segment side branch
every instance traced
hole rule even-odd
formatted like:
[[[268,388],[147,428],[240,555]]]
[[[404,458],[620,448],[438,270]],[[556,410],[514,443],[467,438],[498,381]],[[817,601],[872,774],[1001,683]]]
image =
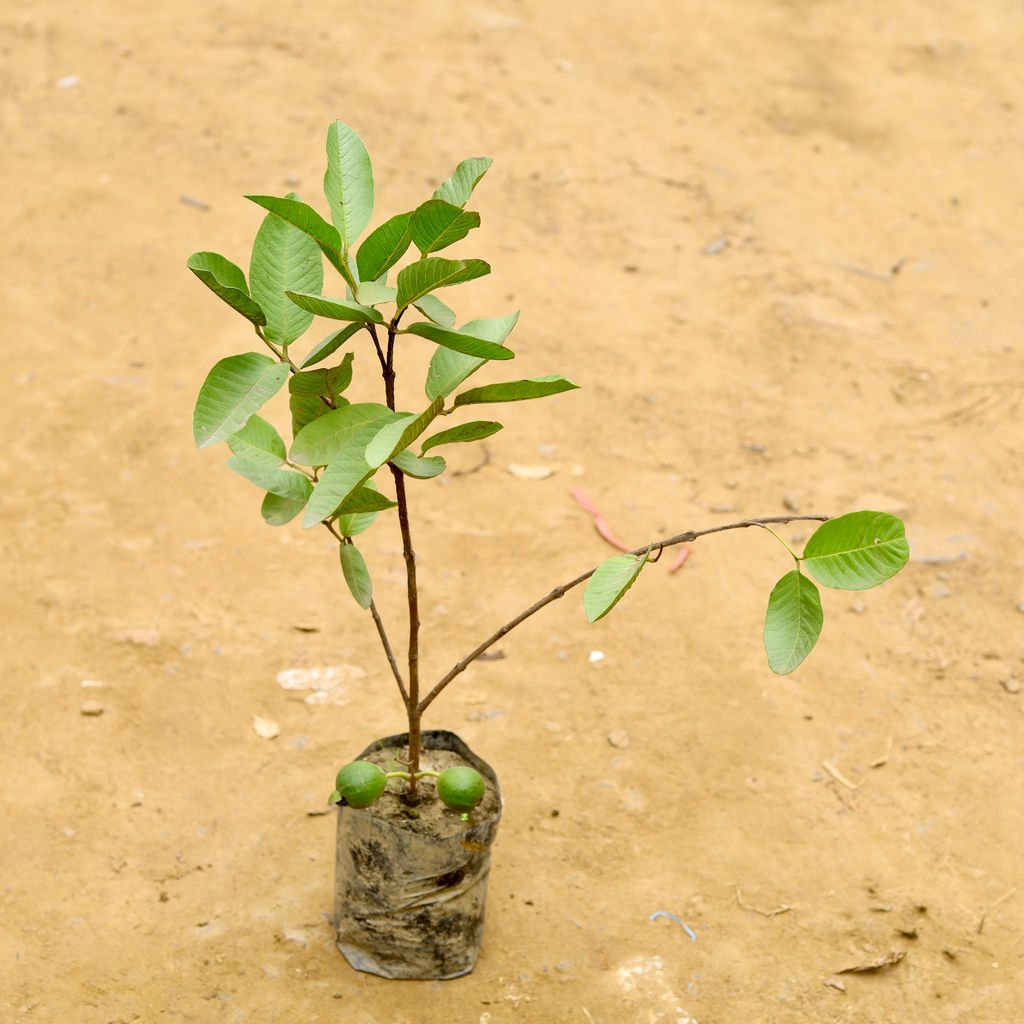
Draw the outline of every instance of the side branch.
[[[452,668],[419,703],[418,710],[420,715],[446,687],[455,678],[495,643],[528,618],[592,576],[599,567],[595,567],[564,584],[555,588],[544,597],[505,624]],[[765,527],[771,524],[783,524],[796,521],[813,521],[822,522],[831,518],[824,515],[792,515],[743,520],[739,522],[684,533],[635,548],[628,554],[641,555],[650,549],[659,553],[662,549],[684,543],[688,543],[707,535],[730,530],[753,527]]]

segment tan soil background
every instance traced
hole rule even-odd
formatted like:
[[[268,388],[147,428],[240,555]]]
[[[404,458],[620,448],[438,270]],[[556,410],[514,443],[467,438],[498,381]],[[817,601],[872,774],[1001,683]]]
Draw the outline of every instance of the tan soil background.
[[[0,652],[0,1020],[33,1022],[344,1021],[348,1024],[714,1022],[1011,1022],[1024,1019],[1023,558],[1021,545],[1024,231],[1020,3],[791,0],[313,4],[100,3],[76,6],[8,0],[0,10],[3,341]],[[411,487],[424,596],[426,673],[434,679],[476,641],[551,587],[611,554],[567,491],[581,485],[628,542],[754,515],[883,506],[906,516],[916,559],[891,585],[862,595],[825,592],[826,628],[818,650],[793,678],[773,677],[759,645],[764,604],[788,557],[764,532],[740,531],[700,542],[680,574],[654,566],[610,619],[587,628],[576,592],[500,643],[505,659],[476,665],[439,701],[427,725],[453,727],[500,772],[508,806],[495,854],[484,955],[472,977],[449,983],[390,983],[351,972],[331,946],[332,816],[314,816],[340,763],[402,722],[370,621],[345,594],[333,546],[324,532],[264,526],[255,490],[190,441],[193,396],[212,361],[258,343],[184,268],[191,250],[213,248],[244,265],[260,215],[240,194],[298,189],[322,209],[323,131],[338,116],[361,131],[376,164],[378,221],[419,202],[465,155],[492,154],[496,163],[475,197],[484,228],[453,252],[491,260],[494,276],[447,293],[463,319],[524,310],[512,342],[520,376],[565,372],[583,391],[505,409],[486,469]],[[363,543],[391,631],[402,635],[398,529],[384,516]],[[325,704],[278,685],[281,670],[337,667]],[[408,349],[401,404],[417,406],[428,345]],[[896,950],[907,955],[886,971],[827,978]],[[364,400],[376,391],[370,352],[359,350]],[[508,464],[552,467],[548,480],[517,479]],[[256,735],[253,714],[279,723],[274,741]],[[472,468],[475,452],[451,451],[451,469]]]

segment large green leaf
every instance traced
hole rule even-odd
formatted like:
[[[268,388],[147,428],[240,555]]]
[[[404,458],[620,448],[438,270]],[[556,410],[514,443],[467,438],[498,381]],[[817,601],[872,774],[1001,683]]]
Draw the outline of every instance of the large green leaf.
[[[477,259],[463,260],[449,260],[438,257],[427,257],[409,265],[401,270],[397,275],[398,295],[396,302],[399,310],[417,301],[423,296],[441,287],[445,287],[469,281],[489,274],[491,268],[486,262]]]
[[[360,280],[365,281],[377,280],[401,259],[407,250],[412,240],[409,231],[410,213],[402,213],[391,218],[370,233],[358,249],[357,264]]]
[[[227,461],[228,467],[263,490],[288,500],[306,502],[312,492],[312,484],[306,475],[287,470],[268,468],[258,463],[249,462],[236,456]]]
[[[261,514],[268,525],[277,526],[282,526],[292,521],[305,508],[305,502],[281,497],[275,494],[269,493],[264,496],[261,508]]]
[[[290,451],[290,461],[307,466],[326,466],[342,451],[351,445],[353,436],[367,424],[375,426],[373,433],[388,419],[396,415],[384,405],[373,403],[347,404],[329,411],[304,427],[295,438]],[[340,497],[332,509],[340,503]]]
[[[514,352],[502,346],[478,338],[472,335],[450,330],[432,323],[420,322],[411,325],[401,333],[413,334],[427,339],[443,347],[468,356],[488,360],[509,360],[514,358]]]
[[[553,375],[518,381],[487,385],[464,392],[456,397],[454,407],[475,404],[518,401],[544,397],[575,389],[579,387],[566,378],[557,375]]]
[[[236,265],[219,254],[211,252],[195,252],[189,258],[186,265],[200,280],[225,302],[256,325],[262,325],[267,322],[265,314],[259,303],[250,296],[243,271]]]
[[[794,569],[782,577],[774,587],[769,599],[764,625],[763,638],[770,668],[777,674],[787,674],[796,669],[812,650],[820,634],[823,623],[823,614],[819,593],[813,582]]]
[[[444,403],[443,398],[438,398],[423,413],[403,416],[383,426],[368,445],[365,453],[367,464],[378,467],[390,461],[394,456],[403,451],[426,430],[429,425],[442,411]]]
[[[312,366],[328,357],[349,340],[355,333],[363,328],[363,324],[359,322],[354,322],[331,333],[314,347],[301,365],[302,370]]]
[[[371,162],[365,146],[356,131],[336,119],[329,127],[326,142],[328,163],[324,181],[324,192],[331,210],[333,220],[341,239],[343,251],[347,251],[367,226],[372,215],[374,200],[374,186]]]
[[[319,293],[323,285],[323,268],[320,248],[310,236],[275,214],[268,213],[257,232],[253,245],[249,274],[252,296],[259,304],[266,318],[265,334],[269,340],[284,346],[290,345],[307,330],[313,319],[312,315],[295,307],[284,294],[289,290]],[[298,199],[293,192],[287,198]]]
[[[462,442],[471,442],[489,437],[503,429],[503,424],[491,421],[473,421],[439,432],[424,441],[421,450],[421,454],[425,454],[428,450],[441,445]]]
[[[413,305],[416,309],[435,323],[442,327],[451,328],[455,322],[455,313],[442,300],[431,294],[420,297]]]
[[[429,367],[425,387],[427,397],[433,399],[439,395],[446,396],[487,361],[443,348],[435,352]],[[506,316],[472,321],[459,328],[459,334],[468,335],[499,345],[503,344],[518,320],[519,310]]]
[[[372,600],[372,584],[365,559],[352,542],[340,544],[340,557],[343,573],[350,591],[358,604],[364,609],[368,609]]]
[[[432,252],[441,250],[465,237],[469,231],[480,225],[480,215],[475,212],[468,212],[455,205],[440,199],[431,199],[420,205],[412,214],[409,225],[409,231],[417,247],[424,256]]]
[[[334,454],[315,487],[302,524],[308,528],[331,516],[355,489],[366,483],[377,469],[366,462],[365,448],[388,418],[399,418],[396,413],[386,410],[380,418],[351,423],[345,432],[343,446]],[[305,429],[310,430],[322,421],[317,421]],[[358,408],[350,405],[347,409]]]
[[[442,474],[446,468],[446,461],[442,456],[418,457],[407,449],[394,456],[390,461],[395,466],[405,475],[417,479],[431,479]]]
[[[341,275],[351,289],[355,291],[357,284],[347,261],[347,256],[343,248],[341,237],[337,229],[325,220],[315,210],[299,200],[265,195],[245,195],[246,198],[272,213],[276,214],[314,239],[324,254]]]
[[[434,193],[434,198],[442,200],[459,207],[463,207],[470,197],[474,189],[492,164],[491,158],[484,157],[466,158],[460,162],[453,175],[442,184]]]
[[[609,613],[635,582],[648,558],[650,551],[649,547],[643,556],[625,554],[609,558],[598,567],[588,582],[583,599],[584,609],[589,622],[594,623]]]
[[[383,323],[383,316],[371,306],[366,306],[352,300],[339,300],[317,295],[293,291],[289,291],[286,296],[298,307],[316,315],[332,319],[365,323]]]
[[[270,470],[278,468],[286,458],[286,445],[276,429],[268,422],[257,415],[252,415],[243,428],[226,439],[229,447],[235,456],[244,461]]]
[[[803,561],[810,573],[823,585],[841,590],[862,590],[878,585],[896,574],[908,562],[909,550],[904,525],[897,517],[882,512],[858,511],[827,521],[818,528],[808,541],[803,552]]]
[[[253,413],[258,411],[283,385],[289,369],[287,365],[260,353],[248,353],[228,357],[217,362],[209,373],[199,392],[193,416],[193,432],[197,448],[206,448],[241,430]]]

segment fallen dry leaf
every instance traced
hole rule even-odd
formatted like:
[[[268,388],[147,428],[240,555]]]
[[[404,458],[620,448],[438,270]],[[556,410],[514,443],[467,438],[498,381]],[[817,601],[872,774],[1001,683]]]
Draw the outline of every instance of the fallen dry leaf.
[[[527,465],[513,463],[508,466],[508,472],[512,475],[520,479],[535,480],[542,480],[551,477],[556,471],[550,466]]]
[[[836,974],[853,973],[866,973],[881,970],[899,963],[906,955],[905,951],[892,950],[888,953],[871,961],[839,970]]]

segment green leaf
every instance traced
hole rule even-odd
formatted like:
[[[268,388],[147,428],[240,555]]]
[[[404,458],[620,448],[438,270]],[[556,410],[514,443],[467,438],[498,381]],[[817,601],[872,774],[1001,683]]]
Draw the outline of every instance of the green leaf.
[[[367,446],[365,454],[367,463],[372,466],[378,467],[390,461],[394,456],[403,451],[426,430],[429,425],[442,411],[444,403],[443,398],[437,398],[424,413],[403,416],[382,427]]]
[[[327,466],[342,450],[351,445],[354,434],[368,424],[374,427],[373,434],[386,421],[396,415],[385,406],[375,403],[349,404],[329,411],[304,427],[295,438],[291,447],[290,456],[291,461],[305,466]],[[340,503],[340,497],[332,509]]]
[[[454,407],[472,404],[518,401],[544,397],[575,389],[579,387],[566,378],[555,375],[524,380],[488,385],[461,393],[455,398]]]
[[[292,435],[294,439],[308,424],[332,411],[330,407],[317,396],[291,394],[289,400],[292,423]]]
[[[272,470],[280,466],[286,457],[286,445],[276,429],[268,422],[257,415],[252,415],[243,428],[226,439],[230,450],[243,461]]]
[[[463,207],[469,199],[474,189],[492,164],[491,158],[484,157],[466,158],[460,163],[453,175],[442,184],[434,193],[434,198],[442,200],[459,207]]]
[[[377,280],[401,259],[411,243],[409,228],[411,213],[402,213],[391,218],[374,230],[364,241],[359,248],[357,255],[357,263],[360,279],[364,281]]]
[[[351,382],[353,374],[352,367],[354,354],[350,352],[345,355],[341,363],[335,367],[301,371],[292,375],[289,381],[289,390],[292,395],[299,395],[331,398],[332,402],[347,389]]]
[[[320,295],[315,295],[301,292],[289,291],[286,295],[295,305],[316,315],[332,319],[365,323],[369,322],[383,323],[383,316],[371,306],[366,306],[354,301],[333,299]]]
[[[370,158],[363,142],[355,131],[337,119],[329,126],[327,136],[327,151],[328,163],[324,181],[324,191],[332,213],[332,218],[340,236],[343,251],[347,251],[367,226],[372,215],[374,200],[374,183]]]
[[[264,498],[261,508],[261,514],[268,525],[277,526],[285,525],[293,520],[305,507],[305,501],[299,501],[281,497],[275,494],[267,493]]]
[[[588,582],[583,599],[584,608],[588,622],[593,623],[607,615],[628,591],[640,573],[650,553],[650,546],[643,556],[625,554],[609,558],[598,567]]]
[[[259,304],[266,317],[265,335],[271,341],[284,346],[290,345],[306,331],[312,322],[312,315],[295,307],[284,294],[288,290],[321,292],[323,284],[323,268],[320,250],[315,241],[302,231],[275,214],[267,213],[254,239],[249,272],[252,296]],[[293,192],[287,198],[298,199]]]
[[[365,560],[353,543],[342,543],[340,547],[340,557],[343,574],[350,591],[358,604],[364,609],[368,609],[372,600],[372,584]]]
[[[236,265],[219,254],[211,252],[196,252],[191,255],[187,262],[188,268],[221,299],[254,324],[262,325],[267,322],[263,309],[249,294],[243,271]]]
[[[441,250],[465,237],[469,231],[480,225],[480,214],[463,211],[460,206],[435,198],[420,205],[412,214],[409,225],[409,230],[413,240],[424,256],[432,252]]]
[[[431,323],[422,322],[413,324],[399,333],[416,335],[427,339],[443,347],[465,355],[486,360],[512,360],[515,354],[509,349],[478,338],[472,335],[450,330]]]
[[[197,448],[205,448],[225,439],[242,428],[252,414],[260,409],[283,385],[288,373],[288,366],[260,353],[248,353],[225,358],[216,363],[209,373],[199,392],[193,416],[193,432]]]
[[[276,214],[314,239],[324,254],[341,275],[351,289],[355,291],[356,281],[349,267],[338,230],[321,217],[315,210],[299,200],[261,195],[245,195],[246,198],[272,213]]]
[[[413,304],[418,311],[440,326],[449,328],[455,324],[455,313],[441,300],[433,295],[424,295]]]
[[[807,542],[802,559],[809,572],[823,585],[842,590],[862,590],[878,585],[896,574],[908,562],[909,550],[904,524],[896,517],[883,512],[858,511],[827,521],[819,527]]]
[[[397,288],[391,287],[379,281],[362,281],[358,287],[357,297],[363,305],[373,306],[384,303],[394,302],[397,297]]]
[[[378,515],[376,511],[350,512],[339,514],[334,519],[335,528],[344,536],[350,537],[360,534],[370,527]],[[358,496],[367,491],[379,493],[373,480],[367,480],[365,484],[357,489],[342,503],[342,507],[359,500]]]
[[[446,396],[487,361],[445,349],[439,349],[433,356],[428,371],[425,388],[427,397],[432,399],[439,395]],[[460,334],[473,336],[497,345],[502,345],[519,319],[519,310],[503,317],[471,321],[459,329]]]
[[[427,257],[402,269],[397,276],[398,294],[396,302],[399,310],[417,301],[423,296],[441,287],[446,287],[476,279],[490,273],[490,266],[484,261],[475,259],[465,260],[448,260],[437,257]]]
[[[366,462],[365,449],[383,424],[392,418],[398,418],[397,414],[385,409],[378,419],[353,419],[340,435],[335,434],[333,441],[337,449],[315,487],[302,524],[308,528],[331,516],[354,490],[367,482],[377,469]],[[318,420],[305,429],[311,430],[324,420]],[[361,408],[358,406],[347,406],[341,412]],[[333,413],[324,419],[334,417]]]
[[[471,442],[489,437],[503,429],[503,424],[491,421],[472,421],[440,432],[427,439],[422,445],[421,454],[425,454],[428,450],[441,445],[462,442]]]
[[[301,501],[304,505],[312,492],[312,484],[305,475],[287,470],[270,468],[258,463],[252,463],[236,456],[227,461],[228,467],[263,490],[291,501]]]
[[[442,474],[446,468],[446,462],[442,456],[433,456],[425,458],[416,457],[410,450],[404,450],[389,461],[405,475],[417,479],[430,479]]]
[[[330,334],[314,347],[301,365],[302,369],[312,366],[330,356],[357,332],[362,328],[362,322],[357,322],[338,329]]]
[[[794,569],[782,577],[774,587],[769,599],[764,625],[763,638],[770,669],[777,674],[788,674],[797,668],[812,650],[819,637],[823,623],[823,614],[819,593],[813,582]]]
[[[364,513],[384,511],[397,506],[397,502],[391,500],[379,492],[371,480],[365,485],[360,487],[353,491],[332,515],[341,516],[346,516],[356,513]]]

